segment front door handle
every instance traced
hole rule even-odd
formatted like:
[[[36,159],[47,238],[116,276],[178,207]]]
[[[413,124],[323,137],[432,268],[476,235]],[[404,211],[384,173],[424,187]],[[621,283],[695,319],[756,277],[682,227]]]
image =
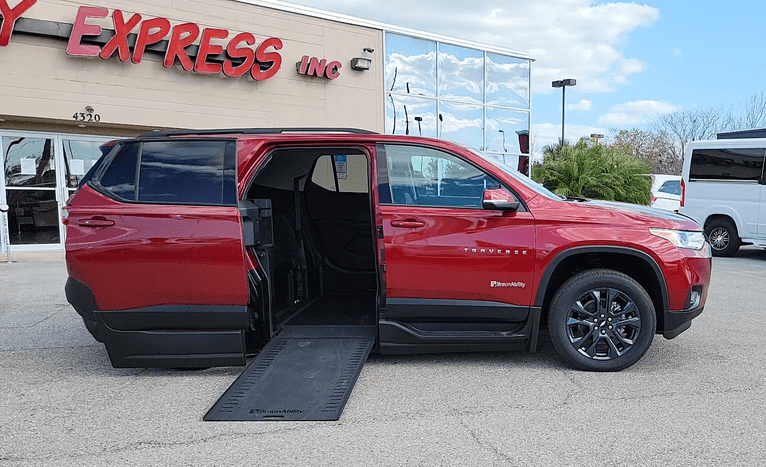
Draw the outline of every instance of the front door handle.
[[[424,227],[425,223],[421,221],[414,219],[408,219],[404,220],[395,220],[391,222],[392,227],[413,228],[417,228]]]
[[[100,228],[112,226],[116,223],[115,222],[100,216],[95,216],[89,219],[82,219],[78,221],[78,225],[80,226],[94,228]]]

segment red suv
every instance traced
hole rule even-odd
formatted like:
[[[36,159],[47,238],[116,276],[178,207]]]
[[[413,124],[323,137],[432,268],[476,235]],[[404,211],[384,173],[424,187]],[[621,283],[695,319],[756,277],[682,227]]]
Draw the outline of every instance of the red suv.
[[[328,338],[362,334],[369,336],[371,349],[384,354],[536,349],[540,326],[546,326],[557,351],[577,369],[619,371],[640,360],[657,332],[670,340],[688,328],[705,304],[711,269],[710,248],[699,225],[685,216],[640,206],[559,197],[493,158],[446,141],[345,129],[238,129],[155,133],[119,142],[94,166],[65,207],[67,266],[66,296],[95,338],[104,343],[114,367],[203,367],[241,364],[282,333],[311,329]]]

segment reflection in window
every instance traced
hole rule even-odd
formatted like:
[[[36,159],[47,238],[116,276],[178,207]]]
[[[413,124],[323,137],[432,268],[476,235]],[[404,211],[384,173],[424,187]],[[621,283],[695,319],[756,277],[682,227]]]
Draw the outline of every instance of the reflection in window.
[[[529,108],[529,60],[492,53],[487,53],[486,67],[487,71],[487,105],[499,105],[527,109]]]
[[[483,110],[482,106],[441,102],[440,111],[442,117],[441,128],[441,138],[481,150],[483,147],[483,137],[484,133],[483,124]]]
[[[472,165],[450,154],[428,148],[402,145],[386,145],[385,152],[388,166],[390,191],[393,204],[426,206],[482,208],[483,193],[487,189],[495,189],[501,186],[497,181]]]
[[[105,172],[102,176],[99,183],[104,188],[115,195],[126,200],[132,201],[136,201],[135,188],[136,172],[140,143],[130,143],[123,146],[118,155],[114,158]]]
[[[138,193],[138,201],[147,202],[158,202],[170,204],[188,203],[197,204],[224,204],[223,198],[225,142],[211,141],[170,142],[144,143],[142,149]]]
[[[437,120],[436,101],[432,99],[398,95],[389,92],[386,101],[386,134],[416,135],[430,137],[437,137]]]
[[[65,139],[62,141],[66,174],[66,182],[68,188],[76,188],[83,177],[104,153],[101,148],[104,142],[87,141],[79,140]],[[107,152],[111,148],[104,148]]]
[[[3,148],[6,187],[47,187],[54,188],[56,184],[56,178],[53,140],[45,138],[36,138],[7,136],[2,138]]]
[[[506,109],[487,107],[487,146],[486,150],[490,152],[519,154],[526,152],[521,149],[528,149],[528,143],[526,148],[521,147],[520,140],[528,139],[529,117],[528,112],[510,110]]]
[[[386,34],[386,46],[385,91],[433,97],[436,95],[436,42],[393,34]]]
[[[438,65],[439,93],[439,99],[477,104],[483,104],[484,80],[484,61],[483,52],[476,50],[444,44],[440,44],[439,48]]]

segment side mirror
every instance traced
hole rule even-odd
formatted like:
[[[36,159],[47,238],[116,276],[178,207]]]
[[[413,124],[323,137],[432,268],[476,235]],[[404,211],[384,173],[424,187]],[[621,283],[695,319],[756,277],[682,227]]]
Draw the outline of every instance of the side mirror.
[[[490,189],[483,191],[482,208],[490,210],[512,211],[516,211],[519,209],[520,203],[514,200],[513,195],[503,188],[499,188],[495,189]]]

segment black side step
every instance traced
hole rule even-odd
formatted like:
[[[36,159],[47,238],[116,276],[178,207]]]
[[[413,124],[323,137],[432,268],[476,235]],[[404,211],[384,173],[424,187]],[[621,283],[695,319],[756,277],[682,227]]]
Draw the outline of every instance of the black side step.
[[[272,339],[208,412],[204,417],[205,421],[307,420],[314,421],[327,421],[338,420],[375,341],[376,326],[293,326],[284,328],[279,335]]]

